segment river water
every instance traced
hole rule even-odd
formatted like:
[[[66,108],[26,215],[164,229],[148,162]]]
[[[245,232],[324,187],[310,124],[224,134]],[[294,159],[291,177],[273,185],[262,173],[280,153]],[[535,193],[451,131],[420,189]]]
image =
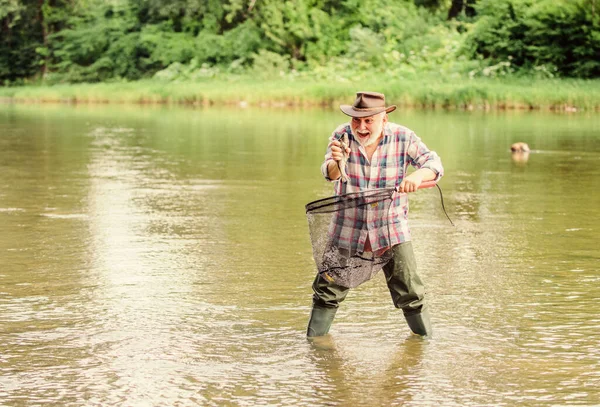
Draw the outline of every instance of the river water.
[[[415,130],[442,158],[447,173],[440,183],[454,228],[444,216],[437,190],[422,190],[410,196],[413,242],[430,305],[435,334],[428,341],[411,336],[401,314],[392,305],[382,273],[351,292],[339,311],[329,336],[310,342],[304,338],[315,271],[304,208],[306,202],[332,195],[332,186],[321,179],[319,168],[330,132],[346,118],[340,112],[315,110],[203,109],[121,106],[0,105],[0,406],[320,406],[529,406],[600,405],[600,135],[600,116],[588,114],[499,113],[396,111],[389,118]],[[533,150],[526,161],[513,160],[508,148],[514,141],[526,141]]]

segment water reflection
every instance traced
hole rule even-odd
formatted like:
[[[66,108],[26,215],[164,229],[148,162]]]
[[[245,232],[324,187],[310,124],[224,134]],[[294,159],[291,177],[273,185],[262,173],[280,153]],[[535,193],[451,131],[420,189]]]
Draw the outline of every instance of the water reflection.
[[[103,352],[101,367],[96,374],[105,379],[99,382],[115,382],[105,388],[104,399],[115,402],[163,402],[168,404],[179,398],[178,387],[187,383],[181,376],[186,363],[191,362],[194,345],[208,336],[210,321],[230,312],[232,307],[212,305],[197,294],[204,288],[216,283],[215,265],[203,254],[208,251],[213,252],[224,239],[221,232],[220,215],[210,203],[210,194],[219,189],[219,183],[211,180],[178,180],[162,163],[161,153],[139,142],[145,136],[136,129],[95,128],[90,135],[93,139],[93,156],[88,167],[91,184],[89,199],[91,222],[93,265],[89,278],[97,288],[87,306],[99,330],[93,338],[110,345]],[[158,390],[160,395],[150,396]]]
[[[526,164],[529,158],[530,151],[517,151],[511,153],[511,157],[513,162],[517,165],[518,165],[522,166]]]
[[[422,387],[424,375],[423,355],[429,345],[429,341],[414,337],[382,344],[368,339],[350,343],[341,343],[330,335],[322,338],[315,338],[311,343],[311,358],[317,370],[313,384],[316,398],[324,403],[330,403],[334,405],[344,405],[349,404],[367,406],[385,400],[385,404],[399,404],[404,405],[408,403],[422,401],[429,391],[426,387]]]

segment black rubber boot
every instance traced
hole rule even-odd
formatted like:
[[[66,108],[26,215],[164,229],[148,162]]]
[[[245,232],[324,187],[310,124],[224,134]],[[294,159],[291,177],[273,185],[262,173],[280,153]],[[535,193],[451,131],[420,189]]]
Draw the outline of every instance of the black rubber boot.
[[[432,329],[430,321],[429,314],[427,310],[420,311],[422,312],[406,315],[404,315],[409,327],[413,333],[422,336],[431,336],[432,332]]]
[[[320,307],[313,305],[309,322],[307,330],[307,337],[314,337],[323,336],[328,333],[338,308],[328,308]]]

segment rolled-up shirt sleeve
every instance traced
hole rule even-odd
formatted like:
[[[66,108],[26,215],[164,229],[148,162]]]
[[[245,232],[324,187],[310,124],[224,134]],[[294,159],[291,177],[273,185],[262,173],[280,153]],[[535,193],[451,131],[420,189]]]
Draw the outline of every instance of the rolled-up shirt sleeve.
[[[418,169],[427,168],[433,171],[436,175],[435,181],[437,182],[444,174],[444,169],[439,155],[434,151],[428,149],[428,148],[415,133],[412,133],[410,137],[410,144],[407,152],[410,159],[411,165]]]

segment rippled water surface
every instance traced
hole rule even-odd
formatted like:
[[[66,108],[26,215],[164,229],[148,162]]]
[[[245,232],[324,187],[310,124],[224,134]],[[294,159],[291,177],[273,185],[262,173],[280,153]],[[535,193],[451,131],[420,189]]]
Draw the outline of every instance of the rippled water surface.
[[[305,336],[315,270],[304,210],[306,202],[332,195],[332,187],[320,178],[319,167],[331,130],[346,119],[337,111],[235,110],[122,107],[0,106],[0,405],[13,406],[129,406],[382,405],[427,406],[600,405],[600,191],[600,115],[496,114],[394,111],[390,118],[415,130],[443,159],[447,176],[441,181],[445,202],[456,228],[445,219],[436,190],[423,190],[411,195],[411,222],[418,264],[426,284],[435,334],[429,341],[412,337],[400,313],[393,307],[381,273],[352,292],[342,306],[329,336],[309,343]],[[525,163],[512,160],[508,146],[515,141],[527,141],[534,150]]]

